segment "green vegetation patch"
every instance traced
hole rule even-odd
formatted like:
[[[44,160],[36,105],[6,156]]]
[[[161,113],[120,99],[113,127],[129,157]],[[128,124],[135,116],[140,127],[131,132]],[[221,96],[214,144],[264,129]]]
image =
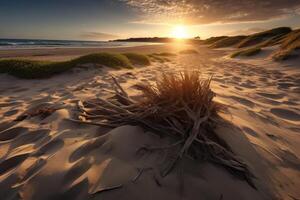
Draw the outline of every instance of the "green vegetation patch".
[[[63,72],[68,70],[72,68],[74,66],[69,62],[55,62],[37,61],[25,60],[21,60],[15,59],[17,60],[1,60],[0,63],[0,73],[7,73],[14,76],[21,78],[43,78],[51,76],[55,74]]]
[[[104,66],[116,69],[125,68],[133,69],[133,65],[136,64],[149,65],[150,61],[148,57],[144,55],[140,54],[130,53],[122,55],[123,54],[105,53],[96,53],[87,55],[68,61],[59,62],[43,61],[38,61],[22,59],[6,59],[0,60],[0,73],[7,73],[14,76],[21,78],[33,79],[38,78],[46,78],[69,70],[75,67],[85,64],[99,64],[100,66]]]
[[[276,51],[273,53],[272,58],[277,61],[287,60],[288,59],[292,57],[296,57],[299,56],[300,42],[300,29],[296,29],[298,30],[295,30],[282,39],[280,48]]]
[[[287,37],[284,37],[282,41],[281,48],[287,48],[294,45],[299,42],[300,38],[300,29],[298,29],[293,31],[289,34],[285,36]]]
[[[227,36],[219,36],[217,37],[211,37],[203,41],[203,44],[210,45],[218,41],[229,37]]]
[[[74,65],[77,65],[90,63],[102,65],[108,67],[119,69],[120,68],[133,68],[132,65],[132,64],[129,59],[125,56],[120,54],[108,53],[97,53],[95,54],[91,54],[84,56],[78,58],[71,61]]]
[[[212,48],[220,48],[229,47],[235,45],[239,43],[244,39],[248,37],[246,36],[234,36],[230,37],[226,37],[217,41],[210,46]]]
[[[287,27],[280,27],[278,28],[272,29],[267,31],[256,33],[247,37],[239,43],[237,45],[238,48],[242,48],[256,45],[269,39],[276,36],[283,36],[291,32],[292,30],[291,28]]]
[[[239,51],[232,54],[231,57],[234,58],[239,56],[244,57],[248,57],[256,55],[261,52],[262,49],[259,47],[256,47],[252,48],[244,50]]]
[[[146,55],[134,53],[124,53],[123,55],[127,57],[132,64],[137,65],[147,66],[151,64],[149,57]]]

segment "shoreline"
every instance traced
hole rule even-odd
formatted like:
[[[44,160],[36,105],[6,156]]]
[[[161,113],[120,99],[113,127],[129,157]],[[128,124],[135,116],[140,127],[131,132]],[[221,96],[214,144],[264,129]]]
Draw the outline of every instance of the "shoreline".
[[[178,45],[167,45],[114,49],[114,52],[176,52],[177,54],[162,62],[157,60],[144,67],[137,66],[132,69],[115,69],[104,67],[82,67],[46,79],[24,80],[5,74],[0,74],[0,114],[4,117],[0,118],[0,170],[0,180],[4,194],[0,192],[4,199],[9,199],[13,195],[22,194],[23,199],[28,200],[57,198],[72,199],[87,199],[100,191],[99,198],[112,199],[144,199],[145,195],[152,195],[151,199],[182,199],[195,200],[202,194],[209,200],[224,198],[246,200],[259,199],[283,199],[288,195],[299,199],[299,176],[300,140],[298,136],[300,125],[299,68],[295,65],[292,70],[284,64],[259,63],[257,58],[252,61],[237,59],[224,59],[223,57],[228,51],[210,49],[206,47],[182,46],[181,49],[196,49],[199,53],[180,54]],[[138,156],[136,150],[142,146],[164,146],[174,143],[168,138],[161,138],[138,126],[120,126],[114,129],[98,126],[71,122],[65,119],[77,119],[79,103],[99,98],[109,99],[114,93],[113,76],[133,100],[140,98],[139,84],[153,84],[162,73],[178,73],[187,70],[200,70],[204,79],[213,75],[211,82],[211,89],[216,95],[215,100],[228,108],[228,112],[220,113],[221,118],[230,123],[230,126],[219,124],[214,131],[230,146],[233,152],[247,164],[255,176],[254,183],[257,189],[253,189],[245,180],[237,179],[224,168],[207,161],[184,159],[181,166],[177,165],[168,176],[162,178],[156,170],[142,170],[151,168],[156,169],[165,157],[164,152],[153,151]],[[36,51],[27,51],[27,58],[65,59],[86,53],[92,49],[63,49],[44,55],[32,56]],[[46,117],[32,114],[25,118],[19,117],[40,110],[49,111]],[[179,180],[178,171],[183,172]],[[115,187],[111,192],[105,189]],[[109,51],[103,48],[96,51]],[[20,51],[19,54],[24,56],[24,51]],[[182,187],[185,194],[180,193]],[[24,119],[16,122],[17,118]]]

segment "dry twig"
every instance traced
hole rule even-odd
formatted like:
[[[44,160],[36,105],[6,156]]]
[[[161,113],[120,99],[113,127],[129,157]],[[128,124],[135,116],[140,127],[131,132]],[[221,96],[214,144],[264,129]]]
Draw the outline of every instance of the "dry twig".
[[[143,147],[144,150],[162,150],[181,145],[181,147],[175,155],[170,157],[166,166],[161,172],[162,176],[166,176],[183,156],[188,156],[196,159],[200,159],[211,162],[224,167],[235,176],[245,180],[253,187],[255,187],[252,181],[253,176],[245,163],[236,157],[229,147],[214,131],[215,127],[220,120],[218,113],[223,107],[214,101],[215,94],[210,88],[211,79],[202,79],[198,71],[192,72],[185,72],[178,75],[172,74],[163,74],[161,78],[157,81],[155,86],[151,85],[140,85],[139,89],[142,93],[142,97],[138,100],[132,100],[113,76],[115,87],[115,97],[107,100],[100,98],[87,101],[79,104],[79,109],[83,118],[91,121],[82,121],[82,123],[111,127],[112,128],[124,125],[139,125],[161,135],[167,135],[174,138],[177,142],[167,147]]]

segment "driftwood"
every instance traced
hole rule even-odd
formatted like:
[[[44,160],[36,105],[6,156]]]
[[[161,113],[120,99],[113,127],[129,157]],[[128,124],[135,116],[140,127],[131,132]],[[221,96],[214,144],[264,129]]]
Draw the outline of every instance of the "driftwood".
[[[125,91],[114,77],[112,78],[115,86],[115,97],[108,99],[99,98],[83,102],[79,101],[78,106],[80,113],[79,120],[72,120],[76,122],[95,125],[104,126],[112,128],[124,125],[138,125],[150,130],[161,135],[166,135],[174,138],[177,142],[165,147],[142,147],[142,149],[151,151],[168,149],[180,146],[178,153],[170,157],[164,168],[161,172],[162,177],[168,175],[179,160],[184,156],[188,156],[193,158],[211,162],[225,168],[235,176],[248,182],[250,186],[255,187],[251,179],[255,177],[250,171],[245,163],[235,156],[229,147],[214,131],[217,124],[221,121],[218,112],[224,108],[221,105],[213,101],[215,94],[210,88],[211,79],[201,79],[200,72],[195,72],[185,72],[178,75],[173,74],[169,75],[163,74],[161,79],[157,81],[155,86],[149,85],[140,85],[138,89],[142,91],[142,96],[137,100],[133,100]]]

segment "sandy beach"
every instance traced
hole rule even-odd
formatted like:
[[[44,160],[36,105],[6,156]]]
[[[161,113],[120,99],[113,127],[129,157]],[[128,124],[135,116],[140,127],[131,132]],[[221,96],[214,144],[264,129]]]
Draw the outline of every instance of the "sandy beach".
[[[54,0],[50,1],[32,0],[0,0],[0,200],[300,200],[300,0],[102,0]]]
[[[84,47],[80,48],[69,47],[67,48],[63,47],[55,48],[45,48],[11,49],[4,49],[0,50],[0,58],[7,58],[5,59],[14,58],[22,58],[38,60],[42,60],[61,61],[68,60],[84,55],[93,53],[106,52],[118,53],[131,52],[135,52],[147,54],[164,52],[180,50],[185,48],[185,46],[173,44],[156,44],[154,45],[149,45],[130,47],[123,47],[115,48],[117,47],[105,48],[101,48],[97,47],[91,48]]]
[[[136,47],[103,49],[93,48],[66,48],[56,49],[6,50],[0,51],[0,58],[15,57],[42,60],[66,60],[90,53],[99,52],[135,52],[148,54],[156,52],[170,52],[177,55],[164,62],[152,62],[150,66],[117,70],[106,68],[79,68],[45,79],[26,80],[16,78],[6,74],[0,74],[0,149],[0,197],[4,200],[21,199],[28,200],[61,199],[131,199],[185,199],[228,200],[278,199],[291,200],[300,199],[300,107],[300,70],[298,61],[276,63],[264,56],[253,59],[232,59],[227,57],[229,49],[215,50],[202,46],[191,46],[167,44]],[[150,151],[139,154],[136,150],[144,146],[163,146],[172,142],[168,137],[163,138],[138,126],[122,126],[112,129],[91,125],[83,125],[67,120],[78,116],[78,102],[100,97],[107,98],[113,94],[113,84],[111,76],[115,77],[122,87],[132,96],[138,96],[139,91],[136,85],[140,83],[153,83],[162,72],[169,73],[196,70],[200,70],[204,78],[213,76],[211,86],[216,95],[215,100],[228,108],[221,116],[227,123],[218,125],[216,132],[232,149],[235,154],[243,159],[254,175],[255,188],[250,186],[246,181],[237,178],[220,166],[207,162],[184,158],[167,177],[160,177],[159,168],[163,160],[167,159],[165,151]],[[51,108],[55,110],[47,117],[35,116],[17,121],[16,118],[40,108]],[[180,49],[196,49],[198,54],[179,54]]]

